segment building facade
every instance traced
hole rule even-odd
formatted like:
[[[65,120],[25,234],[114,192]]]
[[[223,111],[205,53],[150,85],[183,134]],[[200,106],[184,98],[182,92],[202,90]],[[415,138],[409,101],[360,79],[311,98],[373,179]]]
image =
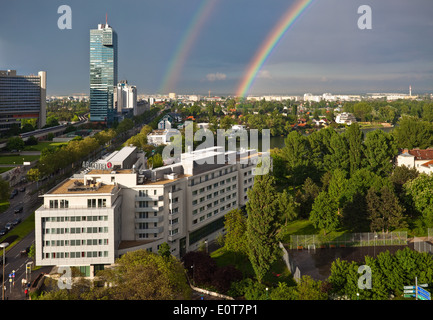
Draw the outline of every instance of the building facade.
[[[29,118],[38,118],[38,127],[41,128],[46,124],[46,71],[39,71],[37,75],[17,75],[16,70],[0,70],[0,130],[8,130],[14,124],[22,125],[18,120]]]
[[[142,249],[156,252],[161,244],[165,242],[169,244],[173,255],[181,257],[188,251],[197,249],[201,244],[214,240],[224,229],[224,215],[231,210],[245,205],[248,199],[247,192],[254,184],[254,169],[259,155],[255,150],[226,152],[220,146],[182,154],[179,162],[153,169],[147,168],[145,155],[134,147],[125,147],[90,165],[80,174],[71,177],[43,195],[44,203],[36,212],[35,234],[36,240],[36,265],[45,265],[82,266],[90,270],[89,274],[105,265],[114,263],[115,259],[128,251]]]
[[[98,29],[91,29],[90,32],[90,121],[106,123],[112,123],[116,111],[113,106],[113,99],[114,89],[117,84],[117,67],[118,63],[117,50],[117,33],[107,24],[98,24]]]
[[[413,149],[409,150],[404,148],[399,154],[396,159],[397,165],[400,166],[406,166],[409,168],[416,168],[418,172],[423,173],[429,174],[433,173],[433,149]]]
[[[118,113],[122,113],[123,109],[133,110],[133,116],[137,115],[137,91],[136,86],[129,85],[126,80],[121,80],[114,89],[114,108]]]

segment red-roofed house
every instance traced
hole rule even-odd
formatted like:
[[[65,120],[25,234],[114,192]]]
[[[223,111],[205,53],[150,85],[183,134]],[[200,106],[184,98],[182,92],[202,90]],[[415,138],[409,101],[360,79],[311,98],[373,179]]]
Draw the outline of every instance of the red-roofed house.
[[[420,172],[429,174],[433,172],[433,149],[414,149],[410,150],[406,149],[402,149],[400,153],[397,157],[397,165],[400,166],[404,165],[410,168],[416,168]]]

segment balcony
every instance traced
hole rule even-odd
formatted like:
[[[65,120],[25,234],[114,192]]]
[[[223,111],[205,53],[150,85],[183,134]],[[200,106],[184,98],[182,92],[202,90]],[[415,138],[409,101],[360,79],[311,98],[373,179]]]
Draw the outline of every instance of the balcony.
[[[164,216],[160,215],[162,216],[151,217],[145,218],[135,218],[135,223],[158,223],[163,221]]]
[[[163,211],[164,207],[162,206],[151,206],[147,207],[137,207],[135,208],[135,212],[159,212]]]
[[[136,201],[163,201],[163,195],[145,195],[139,196],[141,195],[136,195],[135,198]]]
[[[162,232],[163,232],[164,228],[162,227],[152,227],[154,228],[140,229],[135,229],[135,234],[145,233],[152,234],[156,233],[158,234]]]

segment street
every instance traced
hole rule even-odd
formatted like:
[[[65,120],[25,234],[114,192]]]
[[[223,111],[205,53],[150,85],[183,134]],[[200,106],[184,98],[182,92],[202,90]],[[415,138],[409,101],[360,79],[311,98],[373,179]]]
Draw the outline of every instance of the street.
[[[6,248],[6,262],[4,272],[3,284],[6,289],[4,298],[10,300],[23,300],[25,297],[22,281],[26,278],[29,283],[37,277],[42,272],[49,272],[51,268],[41,268],[35,271],[26,274],[26,264],[34,261],[26,255],[20,252],[28,250],[35,240],[35,233],[33,229],[28,235],[10,249]],[[18,191],[18,193],[14,198],[10,200],[10,207],[0,215],[0,229],[4,228],[6,224],[18,218],[21,218],[21,223],[42,203],[36,192],[36,194],[31,195],[31,191],[36,188],[36,183],[26,183],[16,188],[26,187],[26,191]],[[23,207],[22,213],[14,213],[15,208]],[[3,266],[0,269],[0,277],[3,277]],[[31,270],[35,267],[33,262]],[[8,243],[8,240],[3,241]],[[6,239],[8,238],[6,233]]]

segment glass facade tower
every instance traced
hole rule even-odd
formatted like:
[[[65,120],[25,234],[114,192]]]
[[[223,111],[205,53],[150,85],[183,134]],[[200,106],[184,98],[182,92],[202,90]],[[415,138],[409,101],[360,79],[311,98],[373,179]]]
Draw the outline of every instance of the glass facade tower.
[[[114,115],[116,111],[113,107],[113,96],[114,88],[117,84],[117,33],[107,24],[99,24],[97,29],[90,29],[90,121],[101,122],[109,124],[113,122]]]

